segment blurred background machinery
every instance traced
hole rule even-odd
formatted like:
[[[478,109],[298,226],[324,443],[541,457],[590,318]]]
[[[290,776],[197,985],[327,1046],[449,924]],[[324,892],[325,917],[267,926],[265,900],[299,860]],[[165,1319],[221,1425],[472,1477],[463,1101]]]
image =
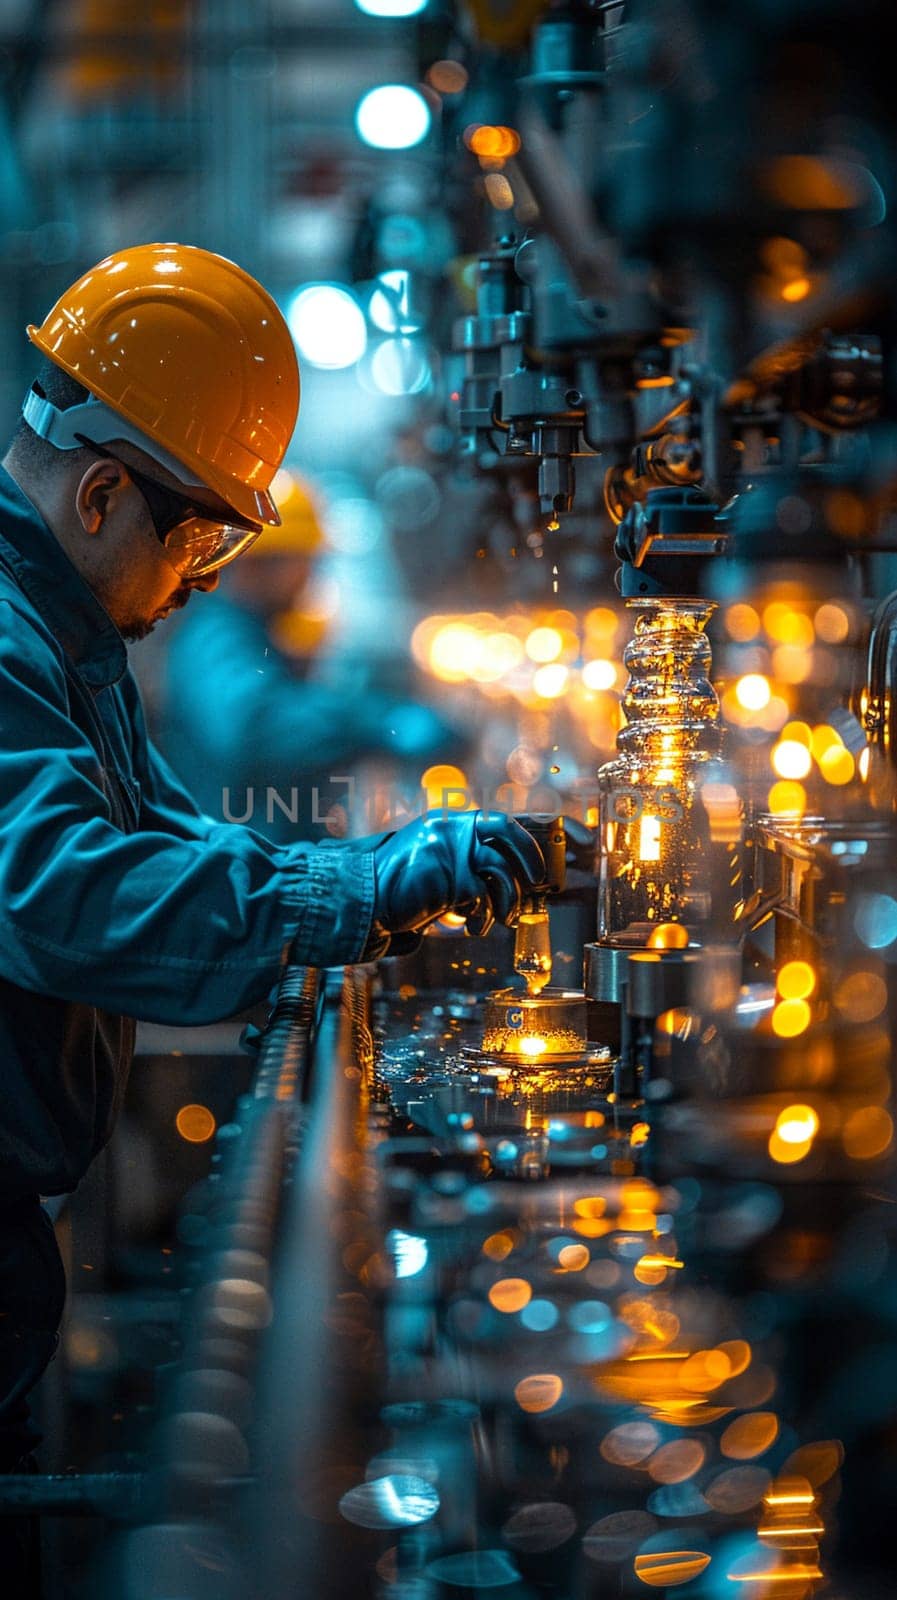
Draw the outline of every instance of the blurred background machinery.
[[[10,429],[31,373],[22,328],[89,260],[131,241],[173,237],[233,255],[283,304],[303,366],[303,412],[280,491],[302,505],[293,534],[133,652],[154,729],[212,814],[292,839],[364,835],[434,806],[497,806],[527,817],[554,854],[516,929],[469,942],[447,918],[412,956],[346,975],[287,972],[272,1012],[207,1031],[144,1030],[125,1119],[103,1167],[59,1214],[73,1292],[63,1352],[44,1384],[46,1476],[3,1487],[4,1502],[46,1509],[49,1596],[369,1595],[414,1600],[502,1592],[512,1600],[676,1593],[702,1600],[890,1596],[897,1401],[892,1077],[897,909],[895,834],[895,120],[881,4],[791,0],[326,0],[4,0],[0,7],[0,265],[4,294],[0,403]],[[205,694],[241,661],[212,718]]]

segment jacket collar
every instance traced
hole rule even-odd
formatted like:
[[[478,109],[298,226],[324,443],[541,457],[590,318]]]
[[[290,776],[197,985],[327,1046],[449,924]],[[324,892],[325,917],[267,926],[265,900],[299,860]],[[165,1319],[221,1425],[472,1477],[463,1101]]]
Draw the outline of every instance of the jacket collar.
[[[8,472],[0,466],[0,559],[9,569],[87,683],[98,689],[118,682],[127,668],[126,644],[108,614],[82,578],[30,500]]]

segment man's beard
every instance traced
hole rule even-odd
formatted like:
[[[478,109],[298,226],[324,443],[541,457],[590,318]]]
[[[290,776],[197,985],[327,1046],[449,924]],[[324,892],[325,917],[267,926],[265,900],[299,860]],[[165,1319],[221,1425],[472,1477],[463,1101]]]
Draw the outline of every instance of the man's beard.
[[[136,642],[147,637],[153,630],[157,623],[168,617],[173,611],[181,609],[187,604],[192,592],[191,585],[184,584],[177,589],[164,606],[147,618],[139,618],[120,626],[119,631],[126,642]]]

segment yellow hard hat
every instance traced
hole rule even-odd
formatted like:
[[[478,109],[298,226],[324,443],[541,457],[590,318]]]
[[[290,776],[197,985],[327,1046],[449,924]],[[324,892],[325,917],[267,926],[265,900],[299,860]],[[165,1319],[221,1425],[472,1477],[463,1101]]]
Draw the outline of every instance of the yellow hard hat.
[[[325,545],[325,538],[314,497],[308,486],[296,473],[281,467],[271,483],[271,494],[280,517],[280,526],[266,529],[261,536],[246,552],[248,557],[264,557],[268,555],[315,554]]]
[[[148,244],[109,255],[62,294],[41,325],[27,327],[29,337],[42,353],[90,391],[90,403],[60,412],[45,402],[40,431],[52,443],[70,447],[82,435],[100,444],[122,437],[135,443],[185,481],[211,489],[245,520],[276,526],[280,518],[268,489],[290,442],[299,408],[299,370],[292,338],[276,303],[251,276],[229,260],[200,248],[175,244]]]

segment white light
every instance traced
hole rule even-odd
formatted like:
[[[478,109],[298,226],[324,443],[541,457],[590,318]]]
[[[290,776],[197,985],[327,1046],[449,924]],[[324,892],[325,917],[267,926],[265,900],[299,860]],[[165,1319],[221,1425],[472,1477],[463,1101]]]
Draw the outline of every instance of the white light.
[[[426,10],[430,0],[355,0],[358,10],[363,11],[370,16],[414,16]]]
[[[379,330],[391,334],[401,333],[406,334],[418,331],[420,327],[420,319],[412,313],[410,305],[410,273],[403,269],[383,271],[378,277],[377,286],[372,290],[368,308],[370,319]]]
[[[323,369],[338,369],[352,366],[365,352],[367,341],[366,321],[358,303],[349,291],[334,284],[321,283],[308,285],[297,292],[287,308],[287,322],[300,355],[312,365]]]
[[[605,691],[613,688],[616,682],[616,668],[613,662],[605,659],[593,659],[585,663],[582,670],[582,681],[588,689],[596,691]]]
[[[425,351],[415,340],[408,338],[385,339],[375,351],[371,360],[371,377],[377,389],[382,393],[395,396],[420,393],[427,385],[431,376],[430,367]]]
[[[355,0],[358,9],[366,14],[379,17],[394,18],[404,18],[416,15],[423,11],[426,7],[428,0]]]
[[[415,89],[402,85],[384,85],[369,91],[358,104],[355,117],[356,129],[363,142],[375,148],[386,149],[401,149],[413,147],[424,139],[430,128],[431,116],[429,108],[423,97]]]
[[[428,1256],[427,1241],[422,1237],[406,1233],[401,1230],[393,1229],[387,1236],[387,1245],[394,1259],[397,1279],[415,1275],[423,1269],[427,1262]]]

